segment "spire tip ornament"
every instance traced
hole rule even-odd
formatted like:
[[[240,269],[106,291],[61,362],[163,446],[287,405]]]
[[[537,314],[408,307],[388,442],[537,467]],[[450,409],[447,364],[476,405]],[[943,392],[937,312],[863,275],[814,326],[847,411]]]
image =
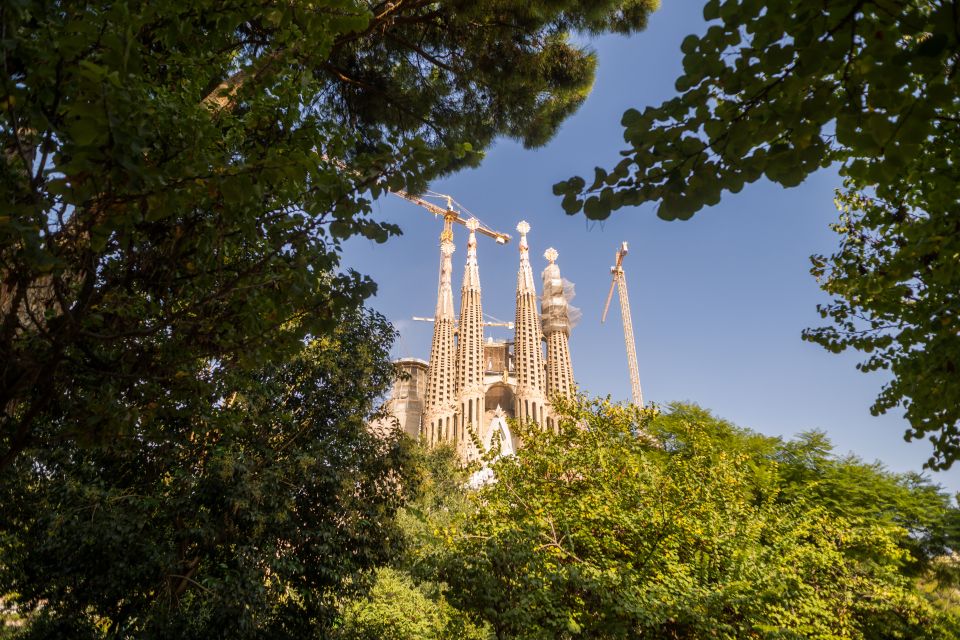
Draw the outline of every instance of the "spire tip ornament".
[[[480,224],[477,218],[473,217],[468,220],[465,224],[468,229],[473,233],[479,228]]]
[[[554,248],[550,247],[545,251],[544,256],[552,265],[557,259],[559,254]]]
[[[522,220],[517,224],[516,230],[520,233],[519,248],[523,260],[526,259],[528,249],[528,245],[526,235],[530,230],[530,226],[526,221]]]

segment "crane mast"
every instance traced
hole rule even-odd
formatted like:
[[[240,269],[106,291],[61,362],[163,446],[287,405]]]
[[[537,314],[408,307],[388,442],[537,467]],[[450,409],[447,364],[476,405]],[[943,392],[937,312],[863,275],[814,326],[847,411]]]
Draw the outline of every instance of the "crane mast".
[[[643,398],[641,389],[631,314],[625,277],[625,273],[622,265],[623,259],[628,253],[628,243],[624,241],[616,254],[615,265],[610,269],[613,275],[610,289],[605,304],[601,322],[605,322],[614,290],[616,286],[620,302],[625,344],[631,383],[631,388],[633,403],[638,406],[643,406]]]

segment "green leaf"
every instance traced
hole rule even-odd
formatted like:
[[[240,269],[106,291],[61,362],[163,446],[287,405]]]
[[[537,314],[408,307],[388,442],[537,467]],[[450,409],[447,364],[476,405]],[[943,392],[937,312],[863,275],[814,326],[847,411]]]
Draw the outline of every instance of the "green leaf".
[[[681,51],[685,54],[692,54],[697,50],[700,40],[698,36],[692,34],[685,37],[681,44]]]
[[[587,198],[583,204],[583,211],[587,218],[593,220],[602,220],[609,217],[610,211],[609,207],[605,206],[598,196],[592,196]]]
[[[562,208],[569,216],[580,212],[584,204],[583,200],[577,198],[575,194],[568,194],[563,199],[561,203]]]
[[[704,4],[703,15],[704,20],[709,21],[717,19],[720,17],[720,0],[709,0]]]

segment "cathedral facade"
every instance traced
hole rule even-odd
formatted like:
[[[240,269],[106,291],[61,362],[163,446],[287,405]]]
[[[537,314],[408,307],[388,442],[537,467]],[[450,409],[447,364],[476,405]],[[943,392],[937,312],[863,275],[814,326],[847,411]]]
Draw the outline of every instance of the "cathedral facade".
[[[497,439],[502,451],[511,451],[519,446],[509,428],[508,418],[552,428],[556,420],[549,399],[572,394],[574,383],[569,347],[570,327],[569,286],[567,293],[556,262],[558,254],[552,247],[543,254],[549,263],[542,273],[543,297],[538,296],[529,254],[528,235],[531,227],[523,221],[516,227],[520,234],[514,341],[485,340],[475,220],[466,221],[469,233],[458,317],[454,313],[452,271],[454,247],[451,220],[446,220],[440,243],[440,273],[432,343],[429,363],[412,357],[396,362],[404,375],[395,384],[385,409],[407,434],[431,446],[448,442],[466,460],[475,459]]]

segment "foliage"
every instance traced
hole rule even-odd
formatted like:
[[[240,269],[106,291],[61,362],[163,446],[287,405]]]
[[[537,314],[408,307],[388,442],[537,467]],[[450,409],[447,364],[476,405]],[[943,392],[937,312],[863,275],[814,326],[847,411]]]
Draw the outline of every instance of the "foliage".
[[[531,146],[543,144],[587,95],[596,65],[592,52],[567,40],[569,30],[628,33],[642,28],[654,0],[451,2],[180,0],[153,2],[14,0],[0,6],[0,200],[5,204],[0,223],[0,470],[33,442],[36,427],[62,421],[64,438],[106,440],[142,430],[152,402],[169,411],[210,394],[206,380],[189,375],[198,359],[215,359],[234,367],[255,367],[296,350],[304,335],[325,335],[345,308],[355,308],[375,290],[372,282],[354,273],[338,273],[340,243],[356,234],[381,242],[400,230],[372,219],[370,200],[388,189],[420,190],[430,178],[475,162],[496,136],[509,135]]]
[[[830,319],[834,325],[805,331],[804,338],[835,352],[851,347],[870,355],[858,368],[864,371],[889,370],[893,375],[870,409],[876,415],[902,405],[912,428],[907,432],[910,438],[930,437],[934,452],[927,464],[933,469],[947,469],[960,455],[960,295],[960,220],[954,204],[944,210],[923,209],[923,193],[910,193],[906,199],[888,201],[850,191],[838,194],[837,202],[842,218],[833,228],[843,237],[839,250],[832,257],[813,256],[813,270],[824,290],[835,297],[830,304],[819,307],[821,316]],[[946,176],[948,170],[931,167],[927,170]],[[914,189],[924,188],[920,179]]]
[[[774,458],[778,462],[783,500],[806,499],[845,519],[870,521],[895,526],[898,531],[896,543],[908,553],[902,569],[907,575],[920,575],[930,570],[943,557],[960,547],[960,533],[954,524],[960,512],[954,507],[952,499],[928,478],[915,473],[896,474],[888,471],[879,463],[866,463],[851,455],[839,458],[830,453],[830,444],[821,433],[812,432],[779,446]]]
[[[8,640],[13,637],[16,631],[24,622],[23,618],[8,602],[6,598],[0,597],[0,640]]]
[[[630,638],[942,638],[958,632],[957,621],[930,604],[901,569],[911,559],[910,530],[881,504],[872,511],[854,490],[855,475],[847,479],[812,467],[822,437],[789,444],[731,427],[697,408],[679,405],[660,417],[650,410],[580,400],[560,406],[563,416],[557,433],[521,429],[525,446],[513,457],[496,464],[497,481],[478,492],[472,517],[443,534],[451,551],[443,571],[451,603],[489,621],[498,638]],[[913,492],[896,478],[874,468],[877,484],[896,485],[922,503],[925,491]],[[850,461],[823,458],[838,471]],[[832,503],[818,504],[824,494],[836,496]]]
[[[458,525],[472,509],[472,504],[467,486],[470,472],[475,470],[475,465],[463,465],[453,447],[443,445],[429,449],[420,446],[414,449],[414,455],[410,468],[416,479],[416,490],[398,514],[399,524],[403,532],[404,542],[404,552],[393,561],[398,568],[410,574],[422,583],[437,581],[439,577],[437,571],[451,551],[442,544],[438,544],[438,536]]]
[[[448,603],[442,591],[430,583],[418,583],[408,574],[392,568],[384,568],[377,571],[376,580],[369,594],[361,599],[348,603],[343,612],[341,625],[334,637],[344,640],[445,640],[451,638],[466,640],[483,640],[489,636],[480,628],[474,625]]]
[[[370,200],[390,189],[421,190],[432,177],[477,163],[496,136],[508,135],[531,147],[544,143],[587,96],[596,64],[592,52],[567,40],[571,30],[628,33],[643,28],[652,0],[453,2],[173,0],[158,3],[15,0],[0,5],[0,200],[0,505],[0,594],[11,593],[29,611],[33,636],[191,637],[230,636],[306,637],[326,632],[334,600],[362,590],[370,570],[395,553],[399,535],[393,515],[403,498],[405,446],[396,439],[374,440],[363,428],[372,398],[385,389],[389,332],[380,319],[352,315],[375,289],[369,279],[339,269],[342,241],[357,234],[382,243],[399,229],[372,219]]]
[[[408,500],[398,514],[398,523],[402,532],[402,552],[393,559],[390,566],[376,571],[374,584],[369,594],[346,602],[342,607],[341,621],[335,637],[350,640],[457,638],[481,640],[489,636],[487,630],[450,605],[447,599],[447,586],[439,581],[438,570],[454,550],[439,542],[441,534],[463,520],[471,510],[467,482],[472,465],[462,466],[454,447],[441,446],[430,449],[417,445],[413,450],[408,469],[415,489],[407,494]]]
[[[960,573],[957,556],[947,556],[937,559],[930,571],[918,581],[919,588],[935,605],[956,617],[960,618],[960,581],[958,577]]]
[[[568,214],[583,210],[587,217],[601,219],[623,206],[659,201],[658,216],[680,220],[763,177],[787,187],[797,185],[818,168],[838,165],[847,187],[841,197],[840,250],[828,259],[815,255],[813,272],[835,300],[820,310],[835,326],[806,332],[805,337],[836,352],[851,347],[870,354],[862,369],[891,369],[896,379],[883,389],[872,410],[879,414],[902,404],[910,421],[909,438],[932,437],[935,452],[928,466],[946,469],[960,454],[960,377],[960,267],[957,260],[960,247],[958,127],[960,119],[956,74],[960,60],[960,19],[955,2],[943,0],[831,0],[815,3],[798,0],[707,0],[702,13],[710,25],[703,36],[689,35],[682,43],[684,73],[676,82],[677,96],[658,106],[624,113],[625,156],[610,172],[598,167],[592,185],[577,177],[554,186]]]
[[[441,611],[427,595],[420,591],[408,576],[389,568],[377,571],[376,581],[369,594],[359,601],[351,602],[344,608],[342,626],[336,637],[346,640],[412,640],[418,638],[429,640],[445,637],[442,633],[445,626]]]
[[[589,188],[580,178],[557,186],[567,195],[567,211],[584,210],[589,217],[606,217],[613,208],[660,200],[659,215],[667,219],[686,218],[704,206],[717,203],[722,190],[737,192],[743,185],[764,176],[785,186],[795,186],[809,173],[839,160],[843,162],[842,173],[861,185],[877,185],[878,197],[892,200],[909,183],[924,179],[929,206],[938,211],[955,201],[955,187],[945,175],[920,175],[918,160],[933,161],[934,154],[951,153],[949,141],[955,137],[957,98],[952,80],[958,48],[955,11],[951,3],[928,0],[830,0],[816,5],[795,0],[767,3],[756,0],[708,0],[702,14],[712,24],[703,36],[689,35],[682,44],[684,73],[676,82],[677,97],[657,107],[627,111],[622,120],[629,149],[612,174],[598,168],[597,179]],[[585,202],[576,200],[579,192],[595,194]],[[949,166],[949,157],[940,156],[937,165]]]
[[[404,473],[410,447],[398,433],[379,439],[366,428],[373,401],[384,392],[394,373],[387,356],[394,331],[384,318],[368,313],[344,314],[333,335],[313,340],[288,362],[253,372],[219,377],[218,395],[177,411],[158,408],[166,437],[158,438],[152,430],[136,433],[125,441],[81,448],[60,439],[57,427],[39,430],[36,445],[19,456],[0,482],[0,593],[16,593],[16,604],[33,614],[27,637],[200,638],[306,638],[322,636],[335,618],[337,599],[363,591],[365,575],[397,553],[401,535],[394,515],[415,485]]]

